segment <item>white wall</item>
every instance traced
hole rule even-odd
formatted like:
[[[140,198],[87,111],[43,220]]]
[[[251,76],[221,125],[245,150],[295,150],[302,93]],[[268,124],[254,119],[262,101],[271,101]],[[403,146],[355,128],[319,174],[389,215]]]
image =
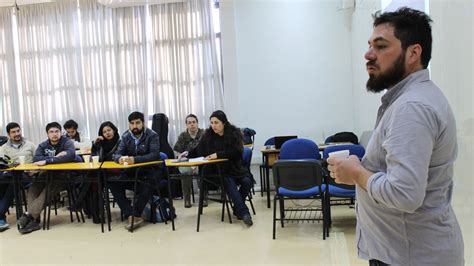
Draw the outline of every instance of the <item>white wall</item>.
[[[352,83],[350,17],[350,11],[337,11],[338,2],[330,0],[325,1],[271,0],[261,1],[255,0],[221,1],[221,24],[224,72],[225,106],[230,121],[240,126],[250,127],[256,130],[256,148],[262,147],[265,140],[276,135],[294,134],[320,142],[323,138],[336,132],[346,130],[352,131],[354,127],[352,92]],[[257,151],[253,157],[261,155]]]

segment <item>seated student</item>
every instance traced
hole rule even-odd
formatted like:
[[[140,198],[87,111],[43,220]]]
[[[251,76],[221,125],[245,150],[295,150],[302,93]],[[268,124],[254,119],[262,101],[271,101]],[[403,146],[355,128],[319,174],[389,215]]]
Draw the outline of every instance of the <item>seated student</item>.
[[[46,129],[48,139],[40,144],[36,150],[33,159],[34,164],[41,166],[48,164],[64,163],[69,162],[73,162],[75,158],[75,150],[73,141],[68,138],[61,135],[61,125],[56,122],[52,122],[46,125]],[[46,191],[44,182],[33,182],[32,186],[29,188],[27,196],[28,206],[28,211],[23,214],[17,222],[20,227],[19,232],[23,234],[30,233],[40,229],[40,216],[41,212],[45,206],[45,195]],[[54,182],[54,177],[49,188],[50,195],[55,195],[63,190],[63,184]],[[60,175],[64,173],[55,172],[55,175]]]
[[[144,126],[144,114],[139,112],[133,112],[128,116],[129,126],[129,130],[123,134],[118,148],[114,155],[114,159],[117,163],[130,165],[136,163],[140,163],[159,160],[160,156],[159,136],[152,130]],[[128,218],[128,223],[125,228],[130,231],[143,224],[142,213],[153,192],[153,186],[154,182],[152,178],[156,178],[151,171],[140,171],[140,177],[142,182],[137,184],[137,187],[133,209],[130,202],[126,196],[126,189],[133,190],[133,182],[119,182],[110,181],[109,186],[114,198],[122,211],[125,218]],[[134,177],[136,169],[131,169],[124,172],[127,177]],[[134,216],[134,224],[132,229],[132,216]]]
[[[180,134],[176,143],[174,146],[174,150],[178,153],[182,153],[190,150],[197,146],[205,130],[198,128],[198,121],[197,117],[193,114],[189,114],[185,120],[187,130]],[[185,208],[189,208],[192,206],[191,201],[191,195],[192,179],[186,179],[182,181],[182,185],[184,200],[184,204]],[[193,172],[197,168],[185,167],[180,167],[179,170],[182,173],[189,173]]]
[[[74,141],[75,150],[76,149],[90,149],[92,144],[90,140],[79,132],[77,131],[78,127],[78,124],[73,119],[66,121],[64,124],[64,128],[68,137]]]
[[[99,161],[101,162],[114,160],[114,155],[120,143],[120,138],[117,127],[111,121],[106,121],[100,125],[98,132],[98,136],[93,143],[91,152],[93,156],[99,156]],[[94,223],[99,223],[98,205],[98,198],[97,187],[89,182],[84,182],[82,186],[81,190],[74,204],[70,206],[70,210],[77,210],[81,209],[87,196],[91,195],[92,200],[89,207],[85,209],[86,213],[91,214]],[[105,172],[109,175],[111,172],[115,175],[121,174],[112,170]]]
[[[253,222],[248,208],[244,202],[249,193],[253,185],[253,181],[248,170],[243,163],[243,143],[241,131],[228,121],[226,115],[223,111],[217,110],[211,114],[210,119],[211,126],[206,130],[197,147],[191,150],[188,155],[191,158],[205,156],[208,160],[225,158],[229,160],[221,164],[221,172],[223,176],[226,192],[234,204],[234,214],[248,226],[252,226]]]
[[[19,124],[15,122],[10,122],[6,127],[6,129],[9,139],[4,145],[0,147],[0,155],[6,155],[10,157],[15,163],[19,163],[19,157],[23,155],[25,163],[32,163],[34,154],[36,147],[33,143],[23,138],[21,128]],[[14,196],[14,184],[0,184],[0,232],[8,229],[9,225],[6,220],[6,213],[13,202]],[[2,175],[0,172],[0,178]],[[4,174],[8,175],[9,173]]]

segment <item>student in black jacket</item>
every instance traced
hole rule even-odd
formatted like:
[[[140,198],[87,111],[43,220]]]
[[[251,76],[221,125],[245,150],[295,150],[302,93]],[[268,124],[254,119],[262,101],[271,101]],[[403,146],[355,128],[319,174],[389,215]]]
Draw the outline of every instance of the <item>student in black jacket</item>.
[[[61,126],[58,122],[54,122],[47,124],[46,129],[48,139],[40,144],[36,150],[33,159],[34,164],[40,166],[50,164],[73,162],[75,158],[75,150],[73,141],[70,139],[61,135]],[[19,231],[23,234],[30,233],[40,229],[40,214],[44,207],[45,203],[45,182],[33,182],[32,186],[29,188],[27,197],[28,205],[28,211],[23,214],[18,221],[20,227]],[[50,185],[49,195],[55,195],[63,189],[63,185],[59,183],[55,183],[53,177],[53,181]],[[63,173],[55,173],[57,175]]]
[[[144,126],[144,114],[139,112],[133,112],[128,116],[129,126],[129,130],[122,135],[118,149],[114,155],[114,159],[117,163],[130,165],[136,163],[140,163],[159,160],[160,156],[160,147],[158,134],[152,130]],[[125,218],[128,218],[127,230],[132,230],[132,216],[134,216],[133,230],[144,222],[141,216],[147,202],[149,201],[153,191],[152,186],[152,178],[158,178],[153,176],[151,171],[140,171],[140,177],[142,182],[137,185],[134,207],[133,209],[125,193],[126,189],[133,189],[133,182],[110,182],[109,186],[114,198],[121,209]],[[130,177],[135,175],[135,170],[131,170],[124,173]]]
[[[188,155],[190,158],[204,156],[209,160],[225,158],[229,160],[221,164],[221,170],[226,188],[225,189],[228,195],[231,199],[234,205],[234,213],[238,218],[243,220],[246,225],[252,226],[253,222],[248,208],[244,202],[249,193],[253,185],[253,181],[250,176],[248,169],[244,166],[242,157],[243,153],[243,139],[241,131],[228,121],[226,115],[223,111],[218,110],[212,113],[210,117],[211,126],[206,130],[197,147],[191,150]]]

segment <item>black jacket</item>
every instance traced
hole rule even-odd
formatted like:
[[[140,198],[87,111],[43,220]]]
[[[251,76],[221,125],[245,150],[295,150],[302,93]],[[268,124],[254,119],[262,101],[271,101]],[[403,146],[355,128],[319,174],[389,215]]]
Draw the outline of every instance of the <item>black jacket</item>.
[[[49,139],[43,142],[38,146],[36,150],[33,158],[33,162],[45,160],[47,164],[61,163],[72,162],[74,161],[76,155],[75,151],[74,142],[70,139],[62,136],[59,141],[58,145],[52,145],[49,140]],[[66,156],[54,157],[58,154],[63,151],[66,151]]]
[[[251,175],[246,168],[243,163],[243,145],[242,140],[235,140],[240,143],[236,144],[226,143],[226,142],[223,136],[213,134],[209,139],[201,139],[200,143],[193,149],[188,154],[189,158],[193,158],[203,156],[207,156],[216,153],[218,159],[228,159],[228,161],[220,164],[221,173],[226,176],[237,178],[247,177]]]
[[[140,163],[158,160],[160,159],[160,150],[159,137],[157,133],[150,129],[145,128],[138,142],[138,145],[135,145],[135,141],[130,130],[128,130],[122,135],[120,143],[118,148],[114,156],[114,160],[118,163],[120,156],[133,156],[135,163]]]

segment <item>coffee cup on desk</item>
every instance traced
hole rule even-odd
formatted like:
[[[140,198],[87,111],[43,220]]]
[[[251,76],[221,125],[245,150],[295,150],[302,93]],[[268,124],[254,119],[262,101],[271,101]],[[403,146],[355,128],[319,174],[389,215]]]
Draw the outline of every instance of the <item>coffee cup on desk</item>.
[[[83,158],[84,162],[89,163],[90,161],[90,155],[83,155]]]
[[[92,162],[95,163],[99,163],[99,156],[92,156]]]
[[[18,157],[19,164],[25,164],[25,156],[21,155]]]
[[[345,158],[349,157],[350,153],[350,151],[348,150],[341,150],[339,151],[331,152],[327,155],[329,155],[329,158]]]

